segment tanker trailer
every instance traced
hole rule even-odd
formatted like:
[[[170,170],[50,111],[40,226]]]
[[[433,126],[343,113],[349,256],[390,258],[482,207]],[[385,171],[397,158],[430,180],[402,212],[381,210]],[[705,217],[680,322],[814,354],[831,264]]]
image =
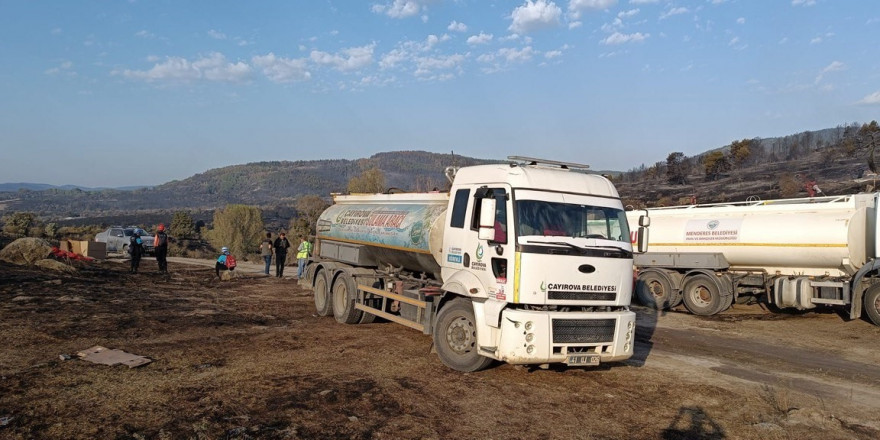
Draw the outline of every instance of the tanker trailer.
[[[734,300],[756,298],[780,308],[812,309],[818,306],[846,308],[851,319],[860,317],[863,309],[873,324],[880,325],[880,269],[877,210],[880,193],[843,196],[681,206],[628,211],[629,224],[649,225],[648,252],[635,255],[635,264],[639,270],[636,293],[642,303],[663,308],[675,307],[682,302],[691,313],[710,316],[727,309]]]
[[[450,193],[424,193],[335,195],[334,204],[321,214],[316,226],[316,259],[309,263],[301,284],[313,290],[317,313],[347,324],[369,324],[379,318],[413,328],[431,336],[436,353],[445,366],[461,371],[476,371],[487,367],[495,360],[516,364],[564,363],[581,367],[628,359],[633,353],[635,314],[629,310],[632,288],[632,250],[625,213],[615,187],[605,178],[583,172],[583,165],[511,156],[511,163],[446,169],[451,185]]]

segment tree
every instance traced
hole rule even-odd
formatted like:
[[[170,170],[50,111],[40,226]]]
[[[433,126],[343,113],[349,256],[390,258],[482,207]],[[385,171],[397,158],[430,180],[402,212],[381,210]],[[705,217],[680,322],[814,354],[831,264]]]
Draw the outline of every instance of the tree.
[[[189,213],[184,211],[176,211],[173,216],[170,227],[170,230],[173,235],[178,238],[191,238],[195,236],[195,228],[193,220]]]
[[[243,256],[256,249],[264,236],[264,227],[261,210],[256,207],[237,204],[230,204],[223,209],[215,211],[213,221],[213,228],[208,235],[208,239],[214,247],[219,248],[226,245],[232,253]]]
[[[30,230],[37,225],[37,218],[34,213],[26,212],[17,212],[7,215],[2,218],[4,224],[3,228],[3,232],[8,235],[19,237],[27,236]]]
[[[377,168],[371,168],[364,171],[359,175],[351,178],[348,183],[347,189],[349,193],[381,193],[385,191],[386,187],[386,182],[384,173]]]
[[[685,155],[681,152],[673,152],[668,155],[666,163],[667,167],[667,171],[666,174],[668,183],[673,184],[679,184],[683,185],[688,183],[686,175]]]
[[[706,177],[712,180],[717,180],[720,174],[730,169],[730,163],[727,156],[726,157],[722,151],[714,151],[704,156],[703,163]]]
[[[778,183],[780,192],[780,196],[786,198],[790,198],[795,196],[801,189],[801,185],[799,181],[790,173],[783,173],[779,178]]]
[[[323,199],[316,195],[308,195],[299,198],[296,203],[297,216],[291,220],[290,227],[292,236],[305,235],[310,236],[314,236],[316,232],[315,228],[319,215],[330,205]]]
[[[740,141],[733,141],[730,145],[730,156],[732,159],[734,165],[739,168],[748,161],[752,154],[750,146],[752,142],[748,139],[744,139]]]

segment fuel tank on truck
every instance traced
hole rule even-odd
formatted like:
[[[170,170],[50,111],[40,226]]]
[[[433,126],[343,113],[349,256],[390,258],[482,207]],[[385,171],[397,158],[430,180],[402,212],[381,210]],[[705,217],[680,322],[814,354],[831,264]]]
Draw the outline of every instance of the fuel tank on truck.
[[[316,225],[320,257],[360,266],[384,268],[390,265],[416,272],[424,272],[439,279],[445,216],[449,197],[447,193],[407,193],[403,194],[334,195],[334,203],[321,214]]]
[[[648,240],[648,253],[721,253],[732,267],[765,269],[768,273],[839,276],[851,275],[875,254],[876,217],[873,194],[858,194],[850,196],[779,200],[726,204],[700,205],[648,209],[650,220]],[[626,212],[630,225],[638,225],[639,216],[645,214],[645,209]]]

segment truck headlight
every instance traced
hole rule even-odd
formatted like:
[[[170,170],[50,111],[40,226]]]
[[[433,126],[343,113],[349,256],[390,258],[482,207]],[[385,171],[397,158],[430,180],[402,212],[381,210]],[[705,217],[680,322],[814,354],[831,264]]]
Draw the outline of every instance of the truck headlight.
[[[525,330],[527,330],[527,331],[532,329],[533,325],[532,321],[527,321],[525,324]]]
[[[530,333],[528,333],[525,338],[527,342],[532,342],[534,338],[534,334]]]
[[[534,351],[534,347],[533,345],[529,345],[526,350],[528,354],[532,354]]]

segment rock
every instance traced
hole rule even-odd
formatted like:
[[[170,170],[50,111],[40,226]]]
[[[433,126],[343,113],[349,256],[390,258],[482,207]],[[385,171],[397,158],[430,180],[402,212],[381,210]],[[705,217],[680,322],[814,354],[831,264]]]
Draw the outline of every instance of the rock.
[[[73,267],[59,261],[51,259],[42,259],[35,262],[34,265],[44,269],[62,272],[72,273],[76,271]]]
[[[355,422],[359,420],[358,417],[354,416],[349,416],[348,419],[353,422]]]
[[[46,241],[41,239],[28,237],[15,240],[0,251],[0,259],[9,263],[19,265],[34,265],[39,261],[47,258],[51,254],[52,246]]]

